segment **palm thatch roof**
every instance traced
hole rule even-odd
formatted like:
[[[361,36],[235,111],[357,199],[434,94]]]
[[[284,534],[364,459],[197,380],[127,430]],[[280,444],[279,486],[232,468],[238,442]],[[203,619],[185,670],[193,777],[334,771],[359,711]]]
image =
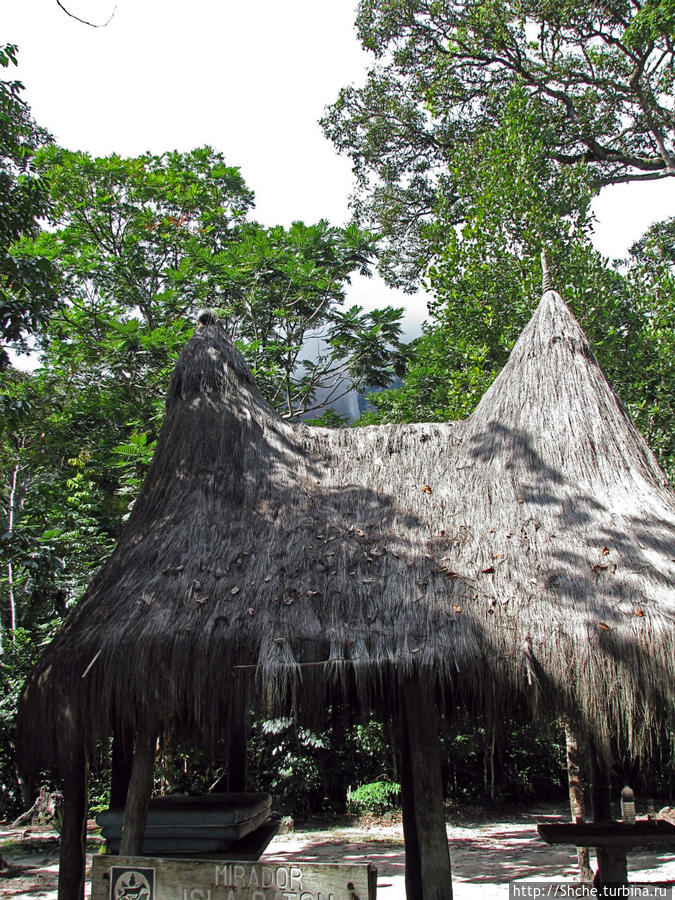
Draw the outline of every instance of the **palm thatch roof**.
[[[583,333],[559,295],[549,289],[522,334],[506,366],[469,419],[445,424],[390,425],[334,430],[286,423],[264,402],[237,350],[212,316],[206,318],[182,353],[169,391],[166,418],[145,484],[113,554],[35,668],[24,690],[21,724],[23,749],[35,766],[46,763],[63,735],[63,720],[96,739],[119,727],[135,728],[148,720],[208,740],[226,723],[238,666],[254,666],[262,698],[278,707],[344,681],[368,704],[401,674],[415,671],[454,702],[478,703],[497,714],[529,695],[546,708],[573,710],[602,737],[616,730],[639,751],[649,728],[672,711],[675,682],[675,501],[663,473],[603,375]]]

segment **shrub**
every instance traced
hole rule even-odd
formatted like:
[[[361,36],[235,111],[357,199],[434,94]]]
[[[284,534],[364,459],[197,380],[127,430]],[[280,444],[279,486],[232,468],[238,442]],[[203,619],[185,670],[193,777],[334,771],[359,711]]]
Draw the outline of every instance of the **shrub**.
[[[392,810],[398,809],[400,805],[400,784],[386,780],[381,780],[362,785],[352,792],[348,792],[347,809],[349,813],[360,815],[369,813],[379,815]]]

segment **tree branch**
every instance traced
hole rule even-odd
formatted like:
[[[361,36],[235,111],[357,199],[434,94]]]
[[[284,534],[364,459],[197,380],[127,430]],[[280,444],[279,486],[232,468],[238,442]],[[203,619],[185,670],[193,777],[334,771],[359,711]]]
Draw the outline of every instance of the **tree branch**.
[[[93,23],[74,14],[67,9],[60,0],[56,0],[57,5],[70,17],[81,23],[94,28],[106,27],[114,17],[116,10],[116,3],[109,18],[104,23],[100,24]]]

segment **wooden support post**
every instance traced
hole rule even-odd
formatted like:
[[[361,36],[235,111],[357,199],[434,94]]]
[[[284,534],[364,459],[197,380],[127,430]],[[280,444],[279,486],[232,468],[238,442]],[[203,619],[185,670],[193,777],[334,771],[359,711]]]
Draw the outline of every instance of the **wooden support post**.
[[[74,752],[61,755],[60,766],[63,783],[63,796],[58,894],[58,900],[82,900],[84,896],[86,853],[86,834],[88,763],[85,748],[76,746]]]
[[[401,705],[399,742],[401,753],[401,779],[404,835],[405,843],[405,879],[407,900],[452,900],[451,869],[445,820],[440,757],[440,747],[438,715],[431,692],[424,690],[418,678],[401,679]]]
[[[131,773],[125,806],[119,856],[137,856],[142,855],[143,844],[149,803],[153,785],[154,770],[157,736],[153,729],[137,735],[132,764]]]
[[[115,732],[112,742],[111,765],[110,807],[121,807],[125,805],[131,776],[131,754],[120,732]]]
[[[247,792],[247,765],[248,759],[247,746],[249,731],[249,684],[245,674],[238,673],[235,684],[235,692],[230,719],[230,726],[228,738],[228,771],[227,786],[229,792]]]
[[[611,775],[609,766],[606,762],[598,753],[596,749],[592,747],[591,752],[592,782],[591,787],[591,794],[594,822],[612,822],[611,807]],[[604,846],[595,848],[597,867],[594,883],[598,890],[602,895],[606,886],[627,884],[627,861],[625,848]]]
[[[582,760],[583,760],[583,743],[571,720],[565,716],[564,722],[566,742],[566,749],[568,784],[570,806],[572,821],[576,824],[584,824],[585,818],[584,784]],[[590,865],[589,847],[576,847],[581,882],[584,883],[593,881],[593,875]]]

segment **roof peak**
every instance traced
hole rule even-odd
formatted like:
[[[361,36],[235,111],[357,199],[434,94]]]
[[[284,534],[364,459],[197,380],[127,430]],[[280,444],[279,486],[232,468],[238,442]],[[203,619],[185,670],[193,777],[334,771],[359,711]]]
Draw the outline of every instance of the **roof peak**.
[[[545,248],[541,251],[542,275],[542,293],[545,294],[549,291],[553,291],[554,289],[553,280],[549,270]]]
[[[214,326],[219,324],[219,318],[217,310],[212,308],[208,308],[201,312],[198,318],[198,321],[201,326]]]
[[[600,367],[581,325],[557,291],[548,288],[515,345],[506,364],[484,395],[470,419],[472,429],[478,433],[491,429],[496,422],[503,432],[528,438],[537,457],[553,470],[566,472],[569,459],[582,460],[579,469],[590,481],[598,478],[614,483],[621,479],[616,476],[630,466],[634,475],[640,473],[649,481],[663,482],[663,477],[642,436],[638,433]]]

